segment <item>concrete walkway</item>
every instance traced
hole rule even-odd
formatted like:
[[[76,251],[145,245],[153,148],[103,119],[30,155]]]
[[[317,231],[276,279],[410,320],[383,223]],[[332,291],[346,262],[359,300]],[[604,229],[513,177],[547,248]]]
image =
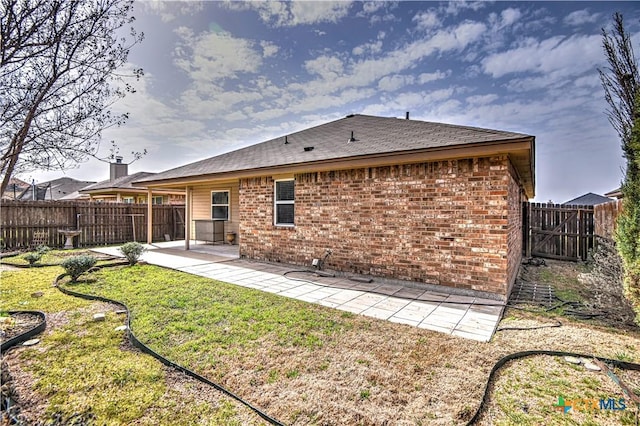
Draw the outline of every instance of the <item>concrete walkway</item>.
[[[147,245],[148,251],[143,254],[142,259],[149,263],[233,284],[354,313],[444,333],[456,336],[485,342],[490,340],[502,315],[503,307],[498,301],[470,296],[463,296],[425,290],[416,284],[407,286],[357,282],[344,277],[320,277],[310,273],[289,272],[305,268],[288,265],[276,265],[237,259],[237,252],[221,246],[215,255],[177,249],[166,243],[159,243],[152,246]],[[118,247],[96,248],[94,251],[120,257]]]

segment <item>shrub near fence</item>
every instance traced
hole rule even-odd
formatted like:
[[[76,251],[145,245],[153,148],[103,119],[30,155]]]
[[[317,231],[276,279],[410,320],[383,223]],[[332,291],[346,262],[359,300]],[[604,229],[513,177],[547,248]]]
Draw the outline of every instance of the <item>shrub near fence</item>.
[[[44,244],[53,247],[62,247],[66,238],[57,231],[63,229],[76,229],[82,232],[74,239],[77,246],[82,247],[122,243],[130,241],[147,242],[147,204],[102,203],[82,201],[25,201],[3,200],[0,206],[0,236],[3,246],[8,249],[32,247],[35,236],[45,235]],[[172,239],[184,239],[184,225],[181,220],[184,216],[184,206],[168,205],[153,205],[153,241],[163,241],[167,233]]]
[[[594,210],[595,234],[602,237],[613,239],[616,227],[616,220],[622,210],[622,199],[601,204],[595,205]]]

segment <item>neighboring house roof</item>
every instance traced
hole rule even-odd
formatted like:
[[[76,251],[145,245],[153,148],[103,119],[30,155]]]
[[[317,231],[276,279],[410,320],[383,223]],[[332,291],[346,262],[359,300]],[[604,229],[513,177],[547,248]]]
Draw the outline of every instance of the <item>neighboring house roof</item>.
[[[623,196],[621,188],[617,188],[617,189],[610,191],[604,194],[605,196],[610,198],[614,198],[618,199],[623,198]]]
[[[19,179],[15,178],[10,178],[7,188],[2,196],[3,199],[19,199],[21,194],[30,187],[30,184]]]
[[[593,193],[588,193],[581,196],[568,201],[562,204],[565,205],[595,205],[605,203],[613,200],[604,196]]]
[[[83,188],[78,192],[81,194],[91,194],[92,196],[102,194],[125,193],[133,194],[134,193],[138,194],[147,192],[147,188],[140,186],[133,186],[132,183],[142,179],[154,176],[156,173],[146,172],[139,172],[129,175],[123,176],[113,180],[105,180]],[[185,192],[181,190],[175,190],[171,191],[159,189],[161,190],[154,189],[153,192],[157,194],[168,194],[181,195]]]
[[[78,191],[75,191],[71,193],[64,196],[59,199],[63,200],[87,200],[91,197],[87,194],[82,194]]]
[[[57,200],[75,192],[89,184],[93,184],[95,182],[87,181],[81,181],[67,177],[57,179],[36,184],[35,187],[31,185],[20,195],[19,199],[24,200]],[[34,188],[36,192],[34,196]]]
[[[83,188],[78,192],[83,193],[102,192],[125,189],[134,190],[140,192],[144,191],[144,188],[136,187],[132,186],[132,182],[146,178],[155,174],[156,173],[144,172],[140,172],[129,175],[123,176],[113,180],[108,179]]]
[[[521,142],[526,142],[526,147],[520,147],[520,152],[512,157],[522,179],[528,180],[528,195],[532,196],[534,184],[533,163],[534,159],[533,148],[534,136],[511,132],[421,121],[363,115],[350,115],[344,118],[267,141],[159,173],[136,182],[140,184],[175,184],[187,181],[191,178],[208,175],[214,177],[225,173],[274,168],[284,168],[295,165],[328,163],[340,160],[351,161],[376,157],[394,157],[387,162],[391,163],[400,155],[426,151],[431,152],[463,147]],[[354,140],[350,141],[352,133]]]

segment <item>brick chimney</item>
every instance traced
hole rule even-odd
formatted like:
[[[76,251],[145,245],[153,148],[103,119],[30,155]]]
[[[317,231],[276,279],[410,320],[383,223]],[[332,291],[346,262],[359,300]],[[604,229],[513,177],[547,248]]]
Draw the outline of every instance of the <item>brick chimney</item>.
[[[121,177],[128,175],[128,164],[122,162],[123,157],[119,156],[115,156],[115,163],[110,163],[110,180],[113,181]]]

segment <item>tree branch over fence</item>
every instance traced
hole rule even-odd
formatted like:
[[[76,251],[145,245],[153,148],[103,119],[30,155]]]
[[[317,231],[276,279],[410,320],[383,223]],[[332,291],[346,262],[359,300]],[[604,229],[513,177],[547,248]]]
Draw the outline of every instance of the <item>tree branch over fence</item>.
[[[134,91],[127,78],[139,78],[144,74],[140,68],[117,73],[126,63],[130,49],[144,38],[133,27],[126,29],[135,20],[131,15],[133,2],[129,0],[100,0],[81,2],[61,0],[0,0],[0,110],[2,117],[0,132],[0,173],[3,177],[0,193],[4,192],[13,173],[35,170],[67,169],[97,153],[102,130],[123,124],[128,117],[127,113],[115,114],[110,110],[117,100]]]

